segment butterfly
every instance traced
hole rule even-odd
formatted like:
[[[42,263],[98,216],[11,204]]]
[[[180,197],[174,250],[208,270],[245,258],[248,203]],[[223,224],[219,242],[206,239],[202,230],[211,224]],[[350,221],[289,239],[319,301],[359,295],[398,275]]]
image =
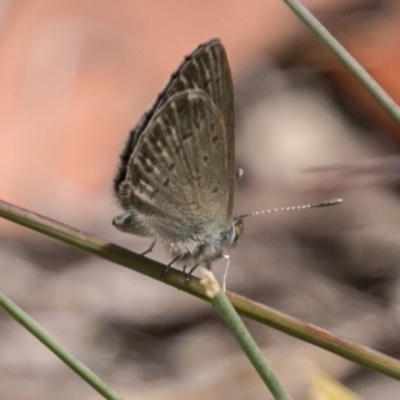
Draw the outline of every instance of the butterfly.
[[[181,64],[153,105],[130,133],[129,138],[121,155],[119,169],[114,181],[114,193],[125,212],[113,219],[113,226],[122,231],[153,238],[166,244],[175,260],[195,266],[201,263],[210,268],[212,261],[223,256],[225,251],[237,243],[243,228],[242,218],[234,219],[233,214],[236,173],[235,168],[234,102],[232,78],[225,49],[219,39],[214,38],[197,47]]]

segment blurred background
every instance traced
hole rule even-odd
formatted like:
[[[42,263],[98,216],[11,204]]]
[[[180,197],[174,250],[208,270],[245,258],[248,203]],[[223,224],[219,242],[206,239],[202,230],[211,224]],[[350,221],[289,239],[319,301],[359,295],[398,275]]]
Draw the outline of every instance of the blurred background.
[[[1,1],[0,9],[0,198],[142,253],[152,242],[116,231],[110,221],[120,212],[111,190],[120,152],[129,132],[185,56],[210,37],[220,37],[226,48],[234,77],[236,104],[237,166],[245,170],[236,192],[236,214],[342,197],[346,202],[341,206],[247,219],[242,243],[232,253],[228,289],[396,357],[400,357],[400,294],[399,273],[400,239],[400,162],[399,158],[400,130],[357,82],[280,1],[201,0],[93,1],[59,0]],[[210,305],[135,273],[5,221],[0,221],[0,288],[126,399],[266,399],[269,393]],[[400,4],[393,0],[309,0],[304,3],[399,103],[400,95]],[[98,399],[98,395],[4,312],[0,311],[0,397],[6,399]],[[249,320],[245,321],[285,386],[298,399],[310,398],[310,381],[307,365],[312,364],[349,387],[364,399],[400,399],[400,383]],[[159,244],[150,256],[167,264],[171,258]],[[215,262],[214,271],[221,278],[225,263]]]

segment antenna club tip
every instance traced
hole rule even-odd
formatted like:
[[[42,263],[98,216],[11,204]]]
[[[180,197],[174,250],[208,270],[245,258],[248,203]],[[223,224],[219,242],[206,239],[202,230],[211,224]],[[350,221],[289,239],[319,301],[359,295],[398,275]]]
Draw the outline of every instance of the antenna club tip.
[[[326,207],[335,205],[343,203],[344,200],[340,198],[336,198],[338,199],[333,199],[327,200],[317,204],[312,205],[312,207]]]

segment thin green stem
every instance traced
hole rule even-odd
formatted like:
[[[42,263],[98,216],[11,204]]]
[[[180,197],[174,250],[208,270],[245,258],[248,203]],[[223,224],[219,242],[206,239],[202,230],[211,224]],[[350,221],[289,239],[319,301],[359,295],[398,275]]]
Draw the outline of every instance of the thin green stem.
[[[103,258],[151,277],[190,294],[209,301],[198,279],[193,276],[188,283],[185,274],[172,268],[167,275],[164,275],[165,265],[139,255],[121,247],[94,237],[70,227],[0,200],[0,217],[7,219],[79,248]],[[328,331],[315,326],[233,293],[228,293],[229,299],[239,313],[257,321],[332,352],[359,364],[400,380],[400,361],[361,345],[338,337]]]
[[[283,0],[295,13],[317,36],[342,62],[347,68],[359,81],[364,87],[398,124],[400,125],[400,108],[395,102],[375,80],[371,76],[328,31],[298,0]]]
[[[292,398],[278,380],[263,354],[250,334],[231,303],[225,293],[220,289],[219,285],[214,276],[210,271],[204,270],[203,273],[202,283],[204,286],[207,294],[210,298],[216,309],[239,344],[262,379],[269,389],[276,400],[291,400]]]
[[[10,315],[30,332],[40,341],[55,354],[66,364],[92,387],[105,398],[109,400],[121,400],[121,397],[102,381],[102,380],[64,348],[46,331],[34,320],[19,307],[9,298],[4,293],[0,291],[0,306],[4,308]]]

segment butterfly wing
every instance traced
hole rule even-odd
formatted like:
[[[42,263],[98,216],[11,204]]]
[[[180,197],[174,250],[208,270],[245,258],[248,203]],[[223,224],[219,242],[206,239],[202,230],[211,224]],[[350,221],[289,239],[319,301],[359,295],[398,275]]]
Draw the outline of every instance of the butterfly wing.
[[[191,89],[174,94],[156,112],[136,144],[127,167],[127,176],[123,183],[125,200],[138,221],[148,228],[150,235],[171,242],[197,241],[201,238],[206,241],[228,230],[232,225],[232,214],[228,207],[233,195],[231,190],[234,171],[230,168],[227,143],[228,137],[222,114],[204,91],[197,89]]]
[[[122,206],[126,211],[132,208],[127,196],[123,195],[124,183],[127,179],[129,160],[140,139],[154,118],[155,113],[165,105],[174,94],[189,89],[199,89],[203,90],[221,113],[226,131],[225,154],[228,167],[230,200],[226,206],[229,215],[233,214],[235,177],[234,178],[235,160],[234,135],[234,118],[233,87],[230,69],[224,47],[218,39],[211,39],[197,48],[193,53],[186,58],[178,69],[173,75],[163,91],[158,97],[151,109],[144,115],[136,127],[130,132],[130,136],[120,157],[120,166],[114,181],[114,191]]]

